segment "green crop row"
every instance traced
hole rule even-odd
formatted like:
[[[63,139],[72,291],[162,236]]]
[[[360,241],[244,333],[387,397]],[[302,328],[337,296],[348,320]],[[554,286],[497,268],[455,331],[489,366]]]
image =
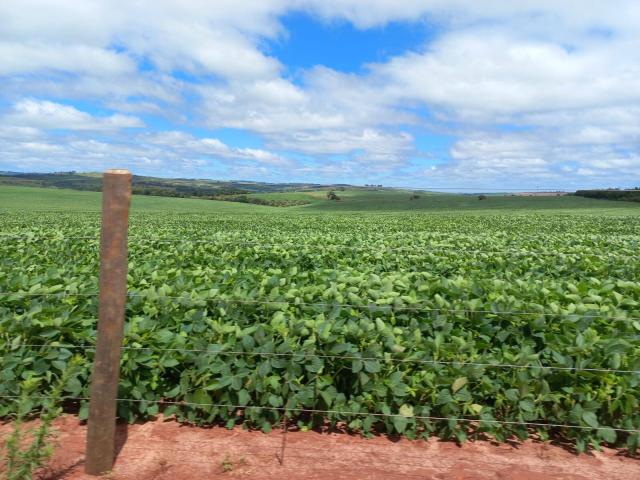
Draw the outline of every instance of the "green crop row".
[[[470,435],[488,435],[499,440],[536,434],[572,439],[579,450],[605,442],[637,449],[640,437],[640,375],[640,267],[637,262],[640,219],[590,216],[461,216],[402,214],[356,216],[309,215],[273,216],[140,215],[132,217],[127,315],[119,397],[136,401],[119,403],[119,415],[131,421],[157,414],[160,408],[186,422],[240,424],[268,430],[287,414],[303,429],[329,424],[364,433],[381,431],[415,437],[435,434],[462,441]],[[0,296],[1,396],[18,396],[22,379],[40,377],[43,393],[76,354],[84,355],[84,363],[66,387],[67,396],[86,397],[93,350],[96,330],[98,254],[99,217],[90,214],[0,216],[0,292],[16,292]],[[10,413],[15,404],[0,399],[0,416]],[[572,425],[580,428],[526,426],[521,423]],[[80,403],[80,415],[86,415],[86,402]]]

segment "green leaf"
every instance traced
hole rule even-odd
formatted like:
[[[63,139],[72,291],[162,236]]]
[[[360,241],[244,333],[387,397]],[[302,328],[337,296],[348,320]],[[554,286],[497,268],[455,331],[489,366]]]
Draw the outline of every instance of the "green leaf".
[[[609,427],[603,427],[598,430],[598,436],[603,440],[608,443],[613,444],[616,442],[617,436],[615,430]]]
[[[166,368],[177,366],[179,363],[180,362],[176,359],[171,358],[167,358],[163,360],[162,359],[161,365],[164,367],[168,367]]]
[[[394,416],[392,422],[393,424],[395,429],[398,433],[402,433],[404,432],[406,428],[408,423],[407,418],[406,418],[402,416]]]
[[[335,398],[336,398],[336,393],[337,393],[334,387],[330,387],[326,389],[319,392],[322,398],[325,402],[327,406],[327,407],[331,407]]]
[[[80,395],[82,391],[82,385],[78,379],[77,377],[72,377],[74,378],[69,379],[66,384],[66,391],[70,393],[74,396]]]
[[[200,404],[197,406],[204,406],[212,403],[210,395],[204,389],[198,389],[191,397],[190,403]]]
[[[164,395],[166,398],[173,398],[180,393],[181,387],[180,389],[180,384],[172,389],[166,392]]]
[[[597,428],[599,425],[597,417],[595,413],[587,411],[586,411],[582,413],[582,420],[589,426],[595,428]]]
[[[353,360],[352,363],[352,371],[353,373],[357,373],[361,371],[363,368],[363,362],[360,360]]]
[[[458,377],[453,383],[451,388],[453,393],[455,393],[464,387],[468,382],[468,381],[467,377]]]
[[[248,404],[250,400],[250,396],[246,389],[240,389],[238,393],[238,397],[239,405],[244,406]]]
[[[312,373],[317,373],[321,371],[324,365],[324,363],[322,359],[317,357],[312,357],[310,361],[305,366],[306,370]]]
[[[57,369],[61,371],[63,371],[65,370],[67,365],[66,362],[54,360],[52,363],[53,366]]]
[[[456,430],[455,433],[456,439],[460,445],[461,444],[464,443],[467,439],[467,434],[465,431],[461,430]]]
[[[262,377],[264,377],[268,375],[271,371],[271,366],[269,360],[266,360],[262,362],[258,368],[258,374]]]
[[[509,400],[513,402],[515,402],[519,400],[520,394],[518,390],[516,389],[509,389],[505,391],[505,397]]]
[[[528,398],[520,401],[519,404],[520,409],[526,412],[530,413],[535,411],[535,404],[533,400]]]
[[[78,418],[81,420],[87,420],[88,418],[89,410],[89,406],[88,402],[84,402],[79,410],[78,414]]]
[[[173,415],[178,411],[178,407],[175,405],[171,405],[163,409],[163,415],[165,418]]]
[[[399,411],[400,415],[404,416],[405,417],[413,417],[414,415],[414,411],[413,407],[407,404],[403,404],[400,408]]]
[[[364,361],[364,369],[369,373],[376,373],[380,371],[380,364],[378,360],[368,360]]]

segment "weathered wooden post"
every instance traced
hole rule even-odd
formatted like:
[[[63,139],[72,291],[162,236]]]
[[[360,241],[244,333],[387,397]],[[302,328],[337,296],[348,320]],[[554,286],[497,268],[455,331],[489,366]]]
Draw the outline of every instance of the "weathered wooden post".
[[[126,170],[107,170],[103,177],[102,226],[101,233],[99,313],[95,356],[91,380],[85,472],[90,475],[100,475],[112,470],[115,452],[116,403],[119,379],[120,358],[124,327],[124,321],[127,291],[127,269],[128,265],[127,252],[128,218],[131,195],[131,173]]]

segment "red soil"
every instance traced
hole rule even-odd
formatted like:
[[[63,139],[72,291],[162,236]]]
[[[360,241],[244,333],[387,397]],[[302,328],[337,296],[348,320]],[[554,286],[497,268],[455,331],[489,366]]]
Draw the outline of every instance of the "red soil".
[[[252,480],[273,478],[311,480],[393,479],[398,478],[432,480],[623,480],[640,479],[640,459],[628,457],[613,449],[577,455],[557,445],[531,441],[510,445],[496,445],[486,441],[471,442],[459,447],[454,443],[433,439],[426,441],[393,440],[383,436],[370,439],[338,433],[324,433],[275,430],[271,433],[251,432],[238,428],[230,431],[220,427],[202,428],[181,425],[173,421],[159,420],[133,425],[118,425],[118,453],[114,468],[105,478],[109,480],[123,479],[148,480],[193,480],[239,478]],[[57,445],[51,465],[38,477],[43,480],[74,480],[95,478],[84,475],[84,446],[86,429],[74,416],[66,415],[56,421]],[[0,425],[0,434],[7,434],[11,425]]]

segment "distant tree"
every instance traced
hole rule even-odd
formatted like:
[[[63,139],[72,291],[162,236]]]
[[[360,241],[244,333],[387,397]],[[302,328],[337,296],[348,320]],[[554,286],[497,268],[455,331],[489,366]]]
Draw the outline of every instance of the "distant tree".
[[[485,200],[487,199],[486,195],[482,194],[478,196],[478,200],[483,201],[481,200]]]
[[[418,193],[414,193],[410,196],[410,200],[416,200],[420,198],[420,195],[416,194]]]
[[[330,200],[339,201],[340,199],[340,197],[332,190],[327,193],[327,198]]]

